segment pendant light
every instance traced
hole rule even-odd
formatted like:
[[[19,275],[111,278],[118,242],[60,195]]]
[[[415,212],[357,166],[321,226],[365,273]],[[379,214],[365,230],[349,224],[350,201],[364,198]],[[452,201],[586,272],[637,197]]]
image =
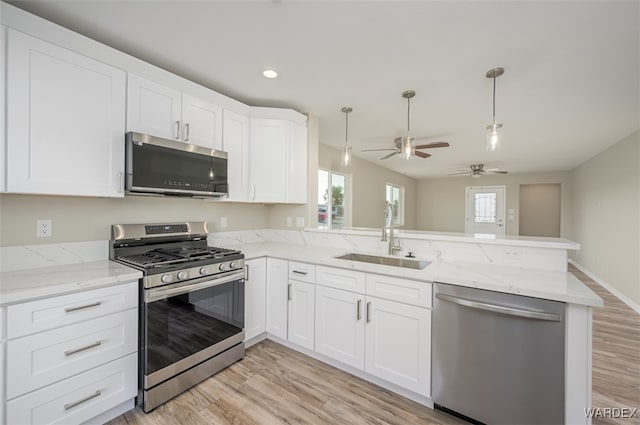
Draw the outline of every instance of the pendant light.
[[[501,132],[502,124],[496,123],[495,113],[496,95],[496,78],[504,74],[504,68],[499,67],[488,70],[485,77],[493,79],[493,119],[491,124],[486,127],[485,148],[489,151],[495,151],[501,148]]]
[[[416,93],[412,90],[408,90],[402,93],[402,97],[407,99],[407,132],[406,136],[400,138],[400,158],[408,160],[415,157],[415,138],[410,137],[410,99],[414,97]]]
[[[343,166],[348,166],[351,164],[352,154],[352,148],[348,146],[348,114],[353,111],[351,107],[344,107],[340,110],[345,114],[345,145],[343,149],[342,156],[342,160],[341,162]]]

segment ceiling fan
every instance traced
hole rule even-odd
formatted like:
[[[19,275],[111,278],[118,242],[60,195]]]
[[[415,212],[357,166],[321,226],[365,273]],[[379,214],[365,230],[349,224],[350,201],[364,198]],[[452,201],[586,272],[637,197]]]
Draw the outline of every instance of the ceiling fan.
[[[509,172],[496,168],[489,168],[485,169],[483,164],[473,164],[469,166],[470,170],[459,170],[459,172],[448,174],[451,175],[469,175],[474,178],[478,178],[487,173],[496,174],[506,174]]]
[[[420,138],[410,137],[410,99],[414,97],[416,93],[412,90],[407,90],[402,93],[402,97],[407,99],[407,131],[406,136],[398,137],[394,139],[394,148],[378,149],[365,149],[361,152],[382,151],[393,151],[379,160],[384,160],[399,154],[402,159],[410,159],[416,156],[423,158],[427,158],[432,155],[421,151],[418,149],[424,149],[444,147],[449,147],[449,143],[440,141],[416,146],[415,144],[416,140],[422,140],[427,139],[424,137]]]

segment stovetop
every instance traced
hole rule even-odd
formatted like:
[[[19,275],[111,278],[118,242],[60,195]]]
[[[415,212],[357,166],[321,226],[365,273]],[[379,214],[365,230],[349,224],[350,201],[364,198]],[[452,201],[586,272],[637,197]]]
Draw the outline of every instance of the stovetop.
[[[186,247],[182,246],[180,247],[174,247],[158,248],[145,252],[135,254],[116,256],[115,258],[124,263],[147,269],[172,265],[184,264],[184,267],[188,267],[189,263],[196,262],[200,263],[206,260],[207,264],[213,264],[225,261],[231,257],[241,255],[240,251],[229,249],[214,247],[203,246]]]

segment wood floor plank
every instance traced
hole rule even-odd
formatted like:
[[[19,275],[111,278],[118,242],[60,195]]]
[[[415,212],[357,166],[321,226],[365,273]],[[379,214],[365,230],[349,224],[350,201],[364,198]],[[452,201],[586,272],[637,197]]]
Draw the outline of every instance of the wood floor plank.
[[[272,341],[264,341],[248,348],[245,358],[147,414],[136,408],[111,421],[107,425],[171,425],[175,424],[196,425],[257,425],[302,424],[325,425],[346,424],[363,425],[410,424],[457,425],[466,423],[450,416],[430,409]],[[571,265],[569,270],[604,299],[604,307],[593,309],[593,407],[606,408],[640,408],[640,315],[631,309],[602,287]],[[636,418],[594,418],[593,425],[640,425],[640,412]]]

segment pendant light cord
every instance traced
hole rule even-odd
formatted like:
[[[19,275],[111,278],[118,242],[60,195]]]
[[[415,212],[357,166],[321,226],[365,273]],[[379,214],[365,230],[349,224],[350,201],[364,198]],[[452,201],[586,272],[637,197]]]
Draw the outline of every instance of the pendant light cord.
[[[407,100],[408,104],[407,111],[407,134],[409,137],[410,131],[410,97],[408,97]]]
[[[493,123],[494,125],[496,121],[495,118],[495,113],[496,105],[495,107],[496,95],[496,76],[494,71],[493,78]]]
[[[345,147],[349,146],[348,145],[348,116],[349,112],[345,112]]]

